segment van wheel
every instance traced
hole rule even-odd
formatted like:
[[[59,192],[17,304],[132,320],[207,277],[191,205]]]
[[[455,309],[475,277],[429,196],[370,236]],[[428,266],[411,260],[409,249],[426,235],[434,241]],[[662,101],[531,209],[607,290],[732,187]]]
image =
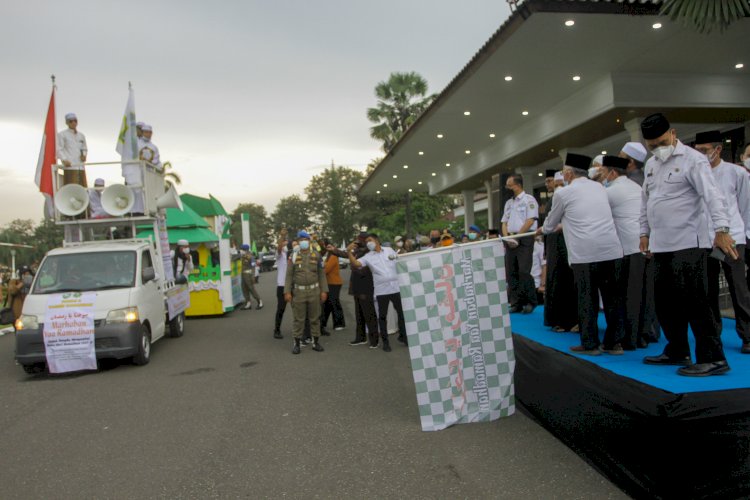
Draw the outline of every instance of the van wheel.
[[[185,317],[184,312],[179,314],[171,320],[169,322],[169,336],[175,338],[183,336],[184,332],[185,324]]]
[[[140,366],[148,364],[150,360],[151,336],[149,329],[146,325],[142,325],[139,341],[138,352],[133,357],[133,363]]]

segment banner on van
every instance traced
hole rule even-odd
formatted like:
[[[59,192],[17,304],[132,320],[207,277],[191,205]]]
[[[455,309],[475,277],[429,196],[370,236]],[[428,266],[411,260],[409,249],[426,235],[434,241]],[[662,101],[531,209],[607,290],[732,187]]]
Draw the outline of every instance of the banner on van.
[[[72,292],[68,293],[50,295],[44,325],[43,336],[48,367],[50,373],[59,373],[83,370],[97,370],[95,348],[94,321],[94,302],[96,294],[92,292]]]

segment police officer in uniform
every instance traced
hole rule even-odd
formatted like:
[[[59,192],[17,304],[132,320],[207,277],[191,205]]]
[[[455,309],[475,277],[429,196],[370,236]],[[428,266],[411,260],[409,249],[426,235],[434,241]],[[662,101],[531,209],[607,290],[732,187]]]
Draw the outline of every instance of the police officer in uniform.
[[[655,302],[657,315],[668,343],[660,356],[646,356],[643,361],[648,364],[682,366],[677,374],[688,376],[705,376],[724,373],[730,370],[724,354],[719,325],[715,321],[709,301],[707,286],[707,259],[711,246],[710,235],[714,235],[713,245],[733,259],[739,258],[729,231],[729,218],[724,197],[718,188],[706,156],[680,142],[665,116],[658,112],[645,118],[640,126],[647,147],[655,155],[646,162],[640,222],[640,251],[653,253],[655,265]],[[687,335],[688,323],[696,339],[696,363],[692,365]]]
[[[522,312],[526,314],[531,313],[537,305],[537,296],[531,271],[533,256],[534,238],[530,236],[507,242],[506,265],[508,276],[510,313]],[[502,219],[502,235],[507,236],[537,230],[538,204],[534,197],[524,192],[523,187],[523,180],[521,176],[515,174],[508,177],[505,188],[513,193],[513,197],[506,202]]]
[[[262,309],[263,303],[259,296],[255,286],[255,277],[256,261],[255,257],[251,251],[249,245],[244,244],[240,246],[241,252],[241,261],[242,267],[241,282],[242,290],[246,303],[242,309],[246,310],[251,309],[251,298],[255,299],[257,303],[257,309]]]
[[[320,254],[311,248],[311,237],[306,231],[299,231],[298,236],[299,251],[294,254],[288,265],[284,289],[284,299],[292,304],[294,345],[292,350],[293,354],[300,354],[300,344],[305,325],[305,319],[309,318],[310,325],[320,325],[321,303],[327,299],[328,289],[323,262]],[[313,350],[319,352],[324,350],[319,341],[320,330],[313,327]]]

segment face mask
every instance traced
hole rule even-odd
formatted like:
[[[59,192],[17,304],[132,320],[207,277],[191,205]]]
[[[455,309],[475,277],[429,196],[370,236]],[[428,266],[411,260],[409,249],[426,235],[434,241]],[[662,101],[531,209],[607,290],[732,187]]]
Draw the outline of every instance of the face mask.
[[[744,164],[745,168],[750,169],[750,158],[748,158],[743,161],[743,166]]]
[[[187,255],[188,254],[190,254],[190,249],[188,248],[184,248],[183,247],[182,252]]]
[[[472,240],[476,240],[477,236],[477,233],[471,232],[468,235],[468,239],[474,241]]]
[[[667,161],[674,151],[674,145],[668,146],[663,146],[655,148],[652,152],[654,156],[663,162]]]
[[[32,276],[26,275],[23,277],[23,281],[24,285],[29,285],[31,284],[33,279]]]
[[[396,245],[398,248],[402,248],[403,247],[403,243],[402,241],[398,241],[397,243],[396,241]]]
[[[708,154],[705,155],[708,162],[711,163],[715,160],[717,152],[717,150],[714,150],[712,153]]]
[[[310,245],[310,242],[306,240],[304,240],[299,242],[299,248],[303,250],[305,250],[309,249]]]
[[[376,243],[371,241],[369,242],[367,242],[367,246],[368,250],[373,251],[375,251],[376,247]]]
[[[588,178],[593,180],[598,175],[599,171],[599,167],[590,167],[588,170]]]

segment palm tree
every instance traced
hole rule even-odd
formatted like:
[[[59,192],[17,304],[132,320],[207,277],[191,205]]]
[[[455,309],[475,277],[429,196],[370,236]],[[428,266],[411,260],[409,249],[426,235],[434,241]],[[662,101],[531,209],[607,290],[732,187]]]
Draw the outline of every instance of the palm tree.
[[[392,73],[387,81],[379,82],[375,88],[375,94],[378,99],[377,107],[367,109],[367,116],[370,121],[377,124],[370,129],[372,137],[383,142],[383,150],[387,152],[392,149],[400,138],[426,108],[432,103],[436,95],[426,96],[428,88],[426,80],[414,71],[407,73]]]
[[[162,164],[163,165],[165,184],[165,188],[166,190],[170,189],[173,185],[181,185],[181,178],[172,168],[171,162],[167,161]]]
[[[688,26],[692,26],[700,33],[709,33],[717,27],[721,32],[732,23],[742,18],[750,15],[750,1],[746,0],[665,0],[660,14],[669,16],[674,21],[679,21]]]

